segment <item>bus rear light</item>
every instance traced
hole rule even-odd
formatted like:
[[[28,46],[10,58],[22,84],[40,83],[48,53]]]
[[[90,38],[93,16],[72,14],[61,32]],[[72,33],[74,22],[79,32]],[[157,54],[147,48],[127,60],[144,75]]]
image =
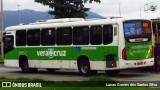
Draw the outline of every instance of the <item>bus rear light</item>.
[[[152,45],[152,57],[154,57],[154,47]]]
[[[125,47],[122,51],[122,59],[126,60],[126,50]]]

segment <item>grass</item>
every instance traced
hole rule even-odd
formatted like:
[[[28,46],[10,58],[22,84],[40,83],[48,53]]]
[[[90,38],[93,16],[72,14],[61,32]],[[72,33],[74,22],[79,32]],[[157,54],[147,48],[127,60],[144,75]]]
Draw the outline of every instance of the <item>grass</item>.
[[[156,90],[160,90],[160,88],[155,88],[141,87],[46,87],[42,88],[23,88],[23,90],[154,90],[152,89]],[[22,88],[0,88],[0,90],[22,90]]]
[[[2,77],[0,78],[0,82],[3,81],[10,81],[14,82],[18,81],[23,82],[27,81],[30,82],[41,82],[43,87],[41,88],[0,88],[0,90],[23,90],[21,89],[26,90],[106,90],[104,89],[111,90],[139,90],[160,90],[160,87],[105,87],[105,83],[109,81],[110,82],[115,82],[115,83],[118,81],[113,80],[109,77],[104,75],[99,75],[101,76],[92,76],[87,79],[83,81],[69,82],[48,82],[41,79],[35,78],[31,79],[25,78],[15,78],[17,79]]]

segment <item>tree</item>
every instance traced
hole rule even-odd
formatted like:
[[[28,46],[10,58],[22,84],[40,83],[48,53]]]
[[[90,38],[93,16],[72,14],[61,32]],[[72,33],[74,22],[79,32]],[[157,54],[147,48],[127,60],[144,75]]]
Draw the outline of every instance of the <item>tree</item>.
[[[89,8],[85,8],[84,5],[84,4],[89,2],[90,3],[95,2],[100,3],[100,0],[33,0],[38,3],[42,3],[43,5],[48,6],[53,9],[55,9],[48,12],[50,13],[48,14],[55,15],[55,18],[85,18],[87,16],[86,12],[90,10]]]

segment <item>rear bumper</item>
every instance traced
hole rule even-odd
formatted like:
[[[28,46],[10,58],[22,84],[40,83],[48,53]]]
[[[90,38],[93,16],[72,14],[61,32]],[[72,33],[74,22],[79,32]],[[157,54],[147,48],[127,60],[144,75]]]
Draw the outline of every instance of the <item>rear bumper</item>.
[[[154,66],[154,58],[149,58],[151,59],[137,60],[130,60],[132,61],[120,59],[119,64],[120,69],[124,69],[135,68],[145,67]]]

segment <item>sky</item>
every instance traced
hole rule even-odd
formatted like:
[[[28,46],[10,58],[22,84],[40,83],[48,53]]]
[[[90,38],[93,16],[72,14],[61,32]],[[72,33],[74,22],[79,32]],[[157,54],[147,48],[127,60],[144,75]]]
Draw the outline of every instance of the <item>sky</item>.
[[[85,8],[86,7],[90,8],[90,12],[91,11],[105,17],[116,16],[120,16],[119,9],[120,7],[121,16],[124,17],[136,17],[151,18],[155,18],[160,17],[160,0],[101,0],[101,3],[96,3],[88,4],[90,3],[85,4]],[[18,10],[18,5],[20,5],[19,8],[20,10],[27,9],[31,9],[37,11],[45,11],[52,10],[47,6],[43,6],[43,5],[39,3],[35,3],[34,0],[3,0],[4,11],[5,10],[9,10],[13,11]],[[149,12],[151,11],[146,12],[145,9],[147,9],[146,7],[146,3],[148,6],[152,4],[157,5],[157,10],[154,12]]]

